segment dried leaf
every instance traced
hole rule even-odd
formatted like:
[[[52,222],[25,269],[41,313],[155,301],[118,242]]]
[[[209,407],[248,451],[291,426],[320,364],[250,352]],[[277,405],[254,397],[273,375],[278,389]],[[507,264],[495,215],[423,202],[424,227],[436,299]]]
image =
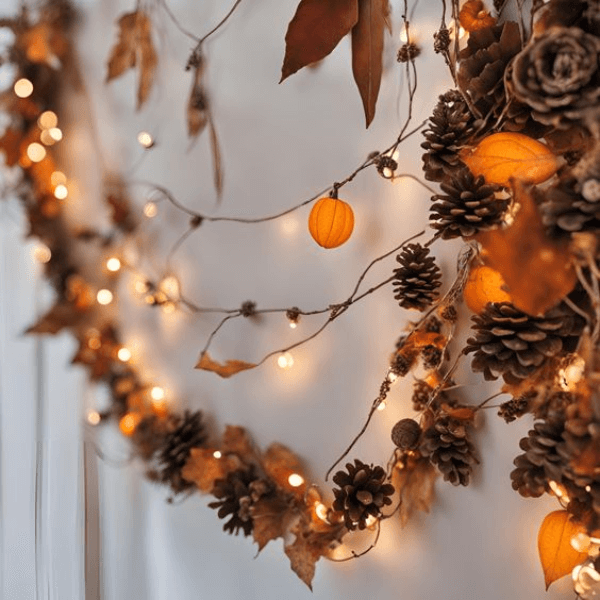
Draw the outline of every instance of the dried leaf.
[[[219,200],[221,199],[223,187],[223,172],[221,154],[217,135],[213,120],[211,115],[209,115],[209,135],[213,164],[213,176],[216,193]]]
[[[441,408],[447,415],[453,418],[458,420],[469,421],[473,421],[475,417],[475,411],[473,408],[465,406],[451,406],[446,403],[442,403]]]
[[[254,368],[258,365],[238,360],[229,360],[224,364],[213,361],[208,352],[205,352],[201,357],[195,368],[214,372],[224,378],[228,378],[242,371]]]
[[[538,534],[538,548],[545,579],[546,591],[553,582],[570,573],[575,566],[583,562],[588,556],[586,552],[578,552],[572,547],[570,541],[573,536],[579,533],[586,533],[585,527],[571,520],[569,513],[565,510],[560,510],[549,513],[543,521]]]
[[[292,513],[289,501],[279,495],[264,497],[255,502],[251,508],[251,513],[253,524],[252,534],[254,541],[259,545],[259,552],[264,548],[269,541],[282,537],[285,533],[292,517]]]
[[[119,33],[118,41],[112,48],[108,63],[107,82],[118,77],[128,70],[137,66],[139,71],[139,76],[137,96],[137,109],[139,110],[147,99],[151,90],[158,60],[151,36],[151,21],[147,14],[141,11],[124,14],[118,21]]]
[[[387,0],[359,0],[359,17],[358,22],[352,30],[352,66],[354,78],[363,102],[366,120],[367,128],[374,118],[377,99],[380,87],[383,65],[384,32],[386,25],[388,3]]]
[[[554,306],[574,288],[576,278],[567,244],[560,240],[552,240],[546,236],[537,208],[529,190],[519,182],[514,185],[514,198],[521,206],[512,225],[508,228],[479,233],[477,240],[483,245],[485,262],[501,273],[506,283],[514,305],[528,314],[535,316],[541,315]]]
[[[487,182],[507,186],[514,180],[524,183],[540,183],[548,179],[555,174],[559,167],[559,162],[556,157],[548,147],[540,142],[523,134],[511,132],[503,132],[490,135],[482,140],[474,150],[467,150],[461,154],[461,158],[475,176],[483,175]]]
[[[59,301],[33,325],[28,328],[25,332],[27,334],[46,334],[55,335],[65,328],[73,327],[79,323],[82,316],[80,312],[76,310],[73,304],[69,302]]]
[[[406,464],[402,467],[394,470],[392,483],[400,495],[400,502],[399,515],[402,527],[405,527],[412,515],[418,510],[428,513],[434,498],[434,486],[437,475],[437,471],[427,458],[419,458],[409,457]]]
[[[340,41],[356,24],[358,20],[358,0],[301,0],[294,16],[289,24],[285,39],[286,43],[286,48],[280,83],[303,67],[320,60],[331,53]]]
[[[209,105],[206,89],[204,84],[205,62],[203,58],[199,56],[197,65],[194,69],[193,81],[187,107],[187,116],[188,136],[195,137],[202,133],[208,123],[209,117],[208,109]]]
[[[482,0],[468,0],[463,6],[459,13],[459,21],[461,26],[468,32],[470,32],[491,27],[496,24],[496,19],[490,15],[488,11],[485,8]]]
[[[303,468],[300,459],[288,448],[282,444],[278,443],[272,443],[264,453],[262,461],[264,470],[280,487],[290,489],[288,478],[292,473],[303,474]],[[303,486],[295,489],[303,492]]]
[[[4,153],[6,166],[10,167],[14,166],[18,163],[20,156],[20,148],[23,137],[22,133],[13,128],[8,128],[0,139],[0,152]]]
[[[225,477],[228,471],[228,462],[226,457],[219,458],[215,458],[214,453],[214,449],[204,448],[191,448],[190,455],[180,474],[186,481],[194,483],[202,492],[208,493],[212,491],[215,481]]]
[[[221,447],[223,454],[235,454],[242,458],[248,458],[255,455],[253,444],[247,432],[243,427],[227,425],[223,434],[222,443]]]
[[[55,69],[60,68],[60,59],[66,52],[68,48],[68,44],[66,40],[56,27],[47,22],[40,22],[23,33],[20,37],[18,43],[25,51],[28,60],[34,63],[45,64]]]

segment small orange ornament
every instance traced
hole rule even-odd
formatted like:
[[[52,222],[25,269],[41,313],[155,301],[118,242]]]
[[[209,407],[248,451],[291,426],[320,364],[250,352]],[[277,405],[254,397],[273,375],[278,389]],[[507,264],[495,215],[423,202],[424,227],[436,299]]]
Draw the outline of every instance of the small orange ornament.
[[[470,310],[477,314],[481,313],[485,307],[490,302],[511,302],[512,298],[503,288],[505,284],[504,280],[499,272],[486,265],[474,267],[471,271],[463,292],[463,298]]]
[[[348,240],[353,230],[354,222],[354,215],[352,209],[349,204],[337,198],[325,197],[318,200],[312,209],[309,218],[309,230],[314,240],[321,246],[328,249],[334,248],[340,246]]]

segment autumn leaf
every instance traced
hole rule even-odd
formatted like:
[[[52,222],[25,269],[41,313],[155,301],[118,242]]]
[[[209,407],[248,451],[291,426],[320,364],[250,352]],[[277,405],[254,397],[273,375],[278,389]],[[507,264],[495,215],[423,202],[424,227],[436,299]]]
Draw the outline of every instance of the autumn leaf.
[[[437,471],[427,458],[420,458],[408,457],[405,465],[394,470],[392,483],[399,492],[400,500],[399,515],[402,527],[405,527],[409,520],[416,511],[428,512],[434,499],[434,487],[437,476]]]
[[[204,448],[191,448],[190,455],[181,472],[181,476],[187,481],[193,483],[203,492],[208,493],[212,491],[215,481],[225,477],[228,471],[228,461],[226,457],[216,458],[214,455],[214,449]]]
[[[483,175],[486,181],[508,187],[512,180],[535,184],[545,181],[555,174],[559,167],[559,161],[549,148],[540,142],[520,133],[504,132],[490,135],[482,140],[474,150],[466,150],[461,154],[461,158],[475,176]]]
[[[238,360],[229,360],[222,364],[212,360],[208,352],[204,352],[201,356],[199,361],[194,368],[214,372],[224,378],[228,378],[242,371],[254,368],[258,365]]]
[[[265,471],[280,487],[290,489],[290,485],[287,478],[294,473],[302,475],[303,469],[300,459],[288,448],[282,444],[273,442],[263,454],[262,463]],[[303,493],[303,485],[295,489]]]
[[[572,265],[567,243],[559,240],[552,240],[546,236],[537,208],[529,190],[520,183],[514,183],[514,197],[520,208],[513,223],[509,228],[483,232],[476,237],[483,247],[484,253],[484,261],[501,274],[516,307],[533,316],[541,315],[554,306],[574,288],[576,276]]]
[[[209,102],[204,80],[206,67],[204,58],[198,55],[193,74],[192,85],[187,107],[187,118],[188,136],[195,137],[202,133],[208,123],[209,107]]]
[[[137,109],[139,110],[149,96],[154,80],[155,72],[158,60],[151,36],[151,20],[143,11],[136,11],[131,13],[124,14],[118,21],[119,33],[119,39],[112,49],[108,62],[107,82],[120,76],[128,70],[137,66],[139,74],[137,97]]]
[[[366,120],[367,128],[374,118],[377,99],[379,92],[382,74],[383,62],[382,58],[384,45],[384,32],[388,15],[388,0],[359,0],[359,15],[358,22],[352,30],[352,68],[355,81],[362,99]]]
[[[583,562],[589,556],[584,552],[579,552],[572,547],[570,542],[572,537],[580,533],[586,533],[585,528],[571,519],[569,514],[565,509],[549,513],[544,519],[538,534],[538,549],[545,580],[546,591],[553,582],[570,573],[574,567]]]
[[[358,7],[358,0],[301,0],[294,16],[289,24],[285,39],[286,47],[280,83],[300,69],[321,59],[330,54],[340,41],[356,24],[359,18]]]
[[[14,166],[18,163],[20,156],[20,148],[23,137],[22,133],[13,128],[8,128],[0,139],[0,152],[4,153],[5,161],[6,166],[10,167]]]
[[[212,157],[213,165],[213,180],[218,199],[220,199],[222,195],[223,185],[223,171],[221,153],[218,138],[212,117],[209,113],[209,137]]]
[[[227,425],[223,434],[221,449],[223,454],[235,454],[242,458],[246,458],[247,459],[254,456],[255,452],[252,442],[245,428],[238,426]]]
[[[26,334],[44,334],[55,335],[65,328],[74,327],[81,321],[82,316],[81,312],[77,310],[72,303],[64,301],[59,301],[34,324],[25,331]]]
[[[259,545],[259,553],[266,545],[270,541],[284,536],[293,515],[289,501],[279,495],[262,497],[251,506],[251,513],[253,524],[252,533],[254,541]]]

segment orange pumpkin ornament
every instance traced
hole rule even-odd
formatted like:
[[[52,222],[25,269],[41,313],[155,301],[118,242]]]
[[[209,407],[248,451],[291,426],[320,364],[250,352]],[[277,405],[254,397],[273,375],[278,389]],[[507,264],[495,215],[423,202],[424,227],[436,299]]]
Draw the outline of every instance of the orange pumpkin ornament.
[[[463,292],[463,299],[471,311],[477,314],[481,313],[487,304],[491,302],[511,302],[512,298],[504,289],[505,283],[501,274],[497,271],[487,266],[483,265],[472,268]]]
[[[352,209],[349,204],[337,198],[329,197],[325,197],[318,200],[313,207],[310,213],[308,225],[310,234],[317,243],[321,246],[328,249],[335,248],[346,242],[349,238],[353,230],[354,222],[354,215]]]

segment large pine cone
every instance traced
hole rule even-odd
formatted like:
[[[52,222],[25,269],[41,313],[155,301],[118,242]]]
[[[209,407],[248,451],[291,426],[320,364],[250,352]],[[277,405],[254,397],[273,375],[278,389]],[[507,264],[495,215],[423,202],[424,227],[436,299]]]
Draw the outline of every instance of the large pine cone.
[[[449,239],[461,236],[465,238],[471,237],[480,231],[487,229],[501,222],[503,214],[509,205],[509,199],[497,199],[495,193],[501,188],[497,185],[485,183],[484,176],[474,177],[468,168],[464,168],[451,178],[451,182],[442,182],[441,187],[446,195],[436,195],[431,199],[435,202],[430,209],[431,226],[441,232],[443,239]]]
[[[459,152],[471,138],[474,130],[475,122],[461,94],[453,90],[439,96],[438,102],[429,121],[429,126],[424,132],[425,140],[421,145],[427,152],[422,156],[425,180],[441,182],[449,175],[466,166],[459,158]]]
[[[468,437],[466,422],[442,414],[435,418],[434,424],[424,432],[423,440],[420,446],[421,454],[428,457],[432,464],[436,465],[445,480],[456,486],[461,485],[465,486],[469,484],[474,464],[478,462],[475,453],[475,449]]]
[[[406,245],[396,259],[402,265],[394,271],[394,278],[393,283],[395,296],[401,307],[421,311],[429,307],[438,295],[437,289],[440,285],[441,272],[433,257],[429,255],[430,250],[417,243]]]
[[[473,372],[483,372],[485,380],[494,380],[502,376],[507,383],[515,384],[528,377],[543,366],[548,359],[573,350],[582,329],[582,319],[562,305],[551,310],[542,317],[532,317],[506,302],[488,304],[482,313],[473,317],[475,337],[468,339],[465,353],[475,352],[472,364]]]
[[[332,490],[335,496],[332,509],[343,513],[345,524],[348,530],[366,529],[368,517],[380,518],[383,507],[392,503],[390,496],[395,492],[394,488],[391,484],[385,483],[386,477],[386,471],[380,466],[370,466],[355,458],[354,464],[346,463],[346,471],[340,470],[334,475],[333,480],[339,487]]]

